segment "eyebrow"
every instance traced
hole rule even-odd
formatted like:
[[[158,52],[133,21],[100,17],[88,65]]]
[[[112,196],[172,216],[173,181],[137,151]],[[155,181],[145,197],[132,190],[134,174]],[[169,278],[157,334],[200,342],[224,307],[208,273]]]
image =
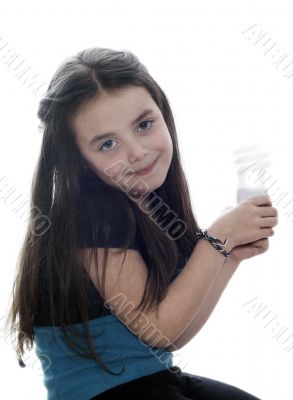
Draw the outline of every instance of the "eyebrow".
[[[154,113],[154,110],[152,109],[146,109],[133,121],[132,120],[131,126],[133,126],[137,123],[143,118],[149,115]],[[89,143],[90,147],[91,146],[102,139],[114,134],[114,133],[111,132],[100,135],[97,135],[92,138]]]

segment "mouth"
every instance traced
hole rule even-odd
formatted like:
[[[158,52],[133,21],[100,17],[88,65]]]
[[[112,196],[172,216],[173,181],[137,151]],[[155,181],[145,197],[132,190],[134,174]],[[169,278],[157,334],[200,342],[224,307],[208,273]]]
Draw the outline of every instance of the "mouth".
[[[155,161],[145,168],[141,170],[135,171],[134,174],[137,175],[145,175],[151,172],[153,169],[158,159],[158,157]]]

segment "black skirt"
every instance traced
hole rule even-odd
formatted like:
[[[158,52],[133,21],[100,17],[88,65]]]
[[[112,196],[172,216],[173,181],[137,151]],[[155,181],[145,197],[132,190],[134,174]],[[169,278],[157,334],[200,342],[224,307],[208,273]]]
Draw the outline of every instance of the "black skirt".
[[[200,376],[188,374],[184,372],[177,366],[133,380],[124,384],[119,385],[104,392],[88,400],[129,400],[133,399],[148,400],[260,400],[260,399],[236,387],[219,381]]]

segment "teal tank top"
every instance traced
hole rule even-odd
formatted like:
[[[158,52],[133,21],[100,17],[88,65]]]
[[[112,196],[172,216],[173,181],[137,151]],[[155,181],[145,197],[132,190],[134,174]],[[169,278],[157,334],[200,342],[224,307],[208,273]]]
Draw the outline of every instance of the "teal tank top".
[[[173,366],[173,353],[161,348],[152,347],[143,342],[126,327],[115,315],[111,314],[88,321],[90,334],[94,336],[93,341],[95,349],[111,372],[118,373],[123,372],[119,375],[113,375],[104,370],[93,360],[82,358],[71,350],[64,341],[60,326],[34,327],[35,345],[36,356],[41,360],[44,377],[43,381],[47,391],[47,400],[87,400],[113,387],[146,375],[155,373]],[[82,332],[82,323],[73,325]]]

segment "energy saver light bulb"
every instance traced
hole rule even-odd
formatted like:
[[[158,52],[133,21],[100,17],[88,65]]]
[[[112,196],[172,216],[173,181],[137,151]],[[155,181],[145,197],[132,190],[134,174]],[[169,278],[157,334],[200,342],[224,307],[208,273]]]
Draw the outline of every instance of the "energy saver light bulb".
[[[234,152],[235,158],[234,162],[238,176],[237,203],[239,203],[249,198],[261,195],[267,195],[267,189],[265,185],[264,176],[266,175],[267,169],[270,165],[269,152],[267,151],[260,150],[257,144],[239,148]]]

